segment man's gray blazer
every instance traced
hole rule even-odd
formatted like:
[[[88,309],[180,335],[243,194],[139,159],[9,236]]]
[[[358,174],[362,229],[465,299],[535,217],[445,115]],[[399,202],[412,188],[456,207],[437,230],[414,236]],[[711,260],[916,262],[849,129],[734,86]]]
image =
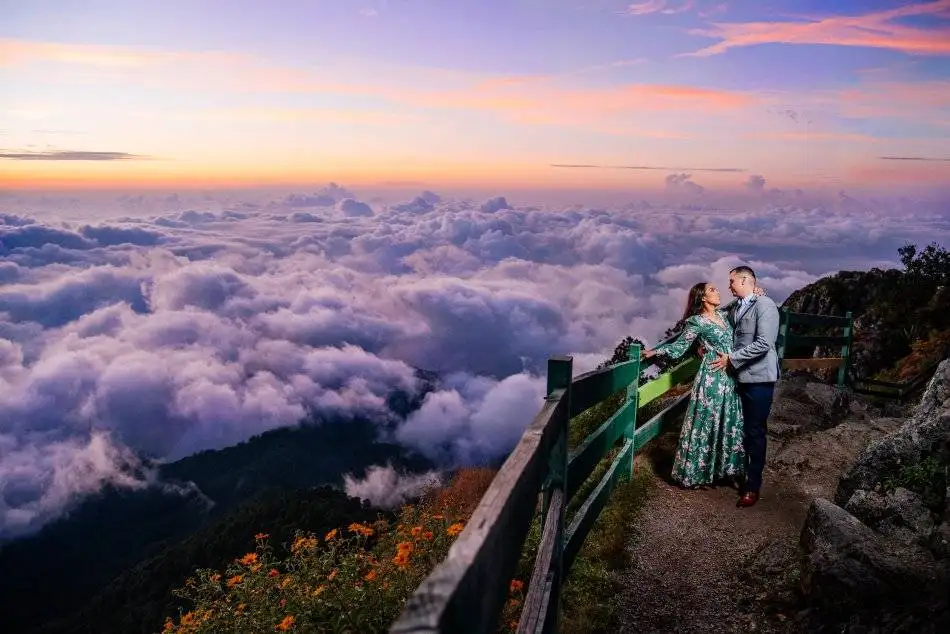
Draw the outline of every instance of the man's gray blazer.
[[[737,380],[742,383],[776,382],[779,376],[780,366],[775,345],[778,336],[779,324],[779,311],[773,300],[764,295],[753,295],[747,305],[740,310],[738,301],[732,302],[722,309],[726,314],[734,329],[733,342],[733,352],[729,355],[730,361],[737,371]]]

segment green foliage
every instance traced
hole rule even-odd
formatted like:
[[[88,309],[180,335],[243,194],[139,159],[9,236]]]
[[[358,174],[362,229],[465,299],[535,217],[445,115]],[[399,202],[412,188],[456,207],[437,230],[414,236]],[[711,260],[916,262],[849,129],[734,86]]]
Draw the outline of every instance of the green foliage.
[[[910,244],[901,247],[898,251],[902,265],[905,267],[905,271],[916,283],[921,281],[944,284],[950,279],[950,253],[934,241],[920,252],[916,245]]]
[[[899,487],[912,491],[921,497],[925,505],[938,512],[947,503],[946,494],[948,483],[948,465],[946,459],[942,459],[937,455],[930,455],[915,463],[903,466],[899,472],[884,479],[882,483],[884,490],[889,492]]]

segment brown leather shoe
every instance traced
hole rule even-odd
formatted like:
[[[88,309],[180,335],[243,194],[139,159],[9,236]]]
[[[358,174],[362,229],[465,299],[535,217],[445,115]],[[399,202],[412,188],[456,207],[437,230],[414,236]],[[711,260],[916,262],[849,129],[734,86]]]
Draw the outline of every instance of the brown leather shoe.
[[[759,492],[745,492],[739,499],[736,506],[741,508],[754,506],[757,502],[759,498]]]

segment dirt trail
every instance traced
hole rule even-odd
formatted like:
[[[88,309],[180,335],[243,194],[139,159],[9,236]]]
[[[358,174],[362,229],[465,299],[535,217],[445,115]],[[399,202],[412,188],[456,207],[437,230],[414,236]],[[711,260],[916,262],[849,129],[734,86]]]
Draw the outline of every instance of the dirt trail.
[[[768,455],[761,500],[751,509],[736,508],[737,492],[728,487],[686,492],[659,476],[630,541],[632,567],[618,574],[625,590],[620,599],[623,634],[674,633],[797,632],[795,590],[797,579],[798,540],[809,504],[817,496],[832,498],[840,474],[869,442],[899,427],[902,419],[875,417],[864,402],[858,400],[840,424],[828,429],[819,429],[822,412],[827,410],[827,389],[800,385],[790,386],[777,395],[770,426]],[[671,431],[655,441],[649,452],[639,457],[638,468],[664,475],[669,473],[678,432]]]

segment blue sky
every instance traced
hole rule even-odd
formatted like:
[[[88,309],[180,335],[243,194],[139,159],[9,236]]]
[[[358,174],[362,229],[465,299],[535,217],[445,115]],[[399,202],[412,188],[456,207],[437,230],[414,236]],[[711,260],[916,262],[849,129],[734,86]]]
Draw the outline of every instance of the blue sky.
[[[883,156],[942,160],[950,133],[950,1],[790,2],[675,0],[502,0],[443,2],[434,0],[192,1],[43,0],[27,3],[3,0],[0,29],[0,82],[14,87],[0,111],[0,180],[10,185],[78,185],[301,182],[325,178],[359,183],[406,179],[447,184],[622,187],[657,184],[657,176],[609,171],[577,173],[549,167],[551,163],[633,164],[663,167],[740,168],[786,186],[815,186],[821,173],[855,187],[916,188],[946,183],[950,162],[881,160]],[[108,152],[122,160],[85,160],[83,152]]]

